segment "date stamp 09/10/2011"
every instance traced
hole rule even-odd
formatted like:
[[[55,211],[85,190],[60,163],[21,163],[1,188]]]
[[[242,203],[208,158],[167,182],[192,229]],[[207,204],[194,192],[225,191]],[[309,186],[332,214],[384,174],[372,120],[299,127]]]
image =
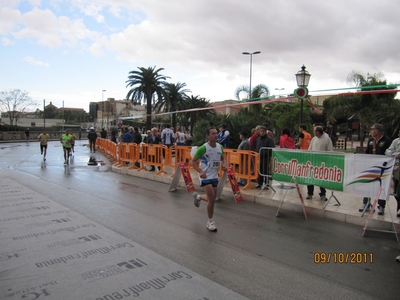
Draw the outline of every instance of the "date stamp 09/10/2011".
[[[319,264],[327,264],[331,263],[340,264],[360,264],[373,263],[373,253],[359,252],[351,252],[347,253],[341,252],[314,252],[314,263]]]

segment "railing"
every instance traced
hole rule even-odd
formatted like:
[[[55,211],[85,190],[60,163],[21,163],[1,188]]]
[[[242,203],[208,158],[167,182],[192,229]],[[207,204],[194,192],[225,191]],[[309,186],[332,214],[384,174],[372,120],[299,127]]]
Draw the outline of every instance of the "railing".
[[[167,174],[167,173],[164,169],[164,167],[170,164],[171,157],[171,153],[170,149],[166,146],[158,144],[141,144],[141,148],[142,150],[141,155],[142,157],[140,161],[141,167],[137,170],[140,171],[146,169],[145,166],[149,166],[153,168],[157,167],[158,169],[157,175],[162,174],[162,173]]]
[[[5,132],[0,132],[0,140],[5,141],[13,142],[14,141],[22,141],[20,140],[26,141],[25,131],[3,131]],[[63,132],[54,132],[48,131],[50,132],[46,132],[50,135],[50,140],[59,140]],[[37,141],[37,137],[43,132],[41,131],[32,131],[31,129],[29,139],[31,141]]]
[[[164,167],[171,167],[175,171],[180,162],[186,162],[190,166],[192,147],[188,146],[175,146],[169,147],[158,144],[151,144],[119,143],[117,147],[113,142],[104,139],[98,138],[97,145],[101,152],[105,154],[111,161],[115,161],[114,166],[119,167],[126,167],[130,169],[137,169],[137,171],[148,170],[153,170],[157,169],[156,175],[167,174]],[[233,167],[236,177],[247,181],[242,189],[255,188],[251,181],[258,178],[259,154],[253,151],[229,149],[224,149],[224,158],[229,166]]]
[[[254,180],[258,178],[257,166],[259,165],[259,157],[258,153],[251,151],[246,150],[224,149],[224,154],[227,165],[232,167],[235,173],[236,178],[246,179],[246,183],[243,188],[244,190],[250,188],[255,188],[253,184],[251,184],[251,180]]]

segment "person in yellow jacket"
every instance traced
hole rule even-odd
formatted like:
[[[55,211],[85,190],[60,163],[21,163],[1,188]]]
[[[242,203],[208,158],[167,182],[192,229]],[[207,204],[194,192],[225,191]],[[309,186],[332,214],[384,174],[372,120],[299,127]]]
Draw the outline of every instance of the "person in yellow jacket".
[[[41,134],[39,134],[38,139],[40,143],[40,149],[41,153],[43,156],[43,161],[46,161],[47,148],[48,140],[50,139],[50,135],[48,134],[47,133],[45,128]]]
[[[68,158],[71,154],[71,150],[73,141],[73,138],[71,134],[69,129],[67,129],[65,133],[61,136],[60,141],[62,143],[64,155],[64,163],[66,166]]]

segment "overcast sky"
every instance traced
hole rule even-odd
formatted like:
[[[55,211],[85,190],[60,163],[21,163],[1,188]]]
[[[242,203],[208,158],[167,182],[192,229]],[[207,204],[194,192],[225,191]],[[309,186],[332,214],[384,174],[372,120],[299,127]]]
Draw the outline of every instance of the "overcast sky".
[[[297,87],[294,75],[304,64],[312,75],[309,86],[310,91],[344,88],[349,87],[346,76],[354,69],[364,74],[382,72],[389,83],[400,83],[400,0],[334,0],[330,1],[312,0],[86,0],[59,0],[39,1],[0,0],[0,90],[17,89],[26,90],[32,98],[42,104],[44,99],[59,107],[79,107],[88,111],[90,102],[109,98],[124,99],[127,93],[126,82],[129,72],[140,67],[150,67],[164,68],[161,74],[168,76],[171,83],[185,83],[194,96],[199,95],[213,101],[235,99],[235,91],[238,86],[249,84],[250,56],[244,56],[242,52],[262,51],[253,57],[252,86],[263,84],[268,86],[272,94],[278,94],[277,89],[283,89],[280,94],[291,93]]]

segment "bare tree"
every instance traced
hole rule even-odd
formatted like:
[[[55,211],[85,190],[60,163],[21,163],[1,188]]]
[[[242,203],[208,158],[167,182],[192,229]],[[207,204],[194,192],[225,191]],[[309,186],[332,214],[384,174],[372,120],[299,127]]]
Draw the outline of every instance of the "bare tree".
[[[25,111],[29,108],[38,105],[33,99],[29,97],[28,92],[17,89],[11,89],[9,90],[0,92],[0,107],[1,111],[5,112],[10,120],[10,125],[17,123],[18,119],[22,117]]]

